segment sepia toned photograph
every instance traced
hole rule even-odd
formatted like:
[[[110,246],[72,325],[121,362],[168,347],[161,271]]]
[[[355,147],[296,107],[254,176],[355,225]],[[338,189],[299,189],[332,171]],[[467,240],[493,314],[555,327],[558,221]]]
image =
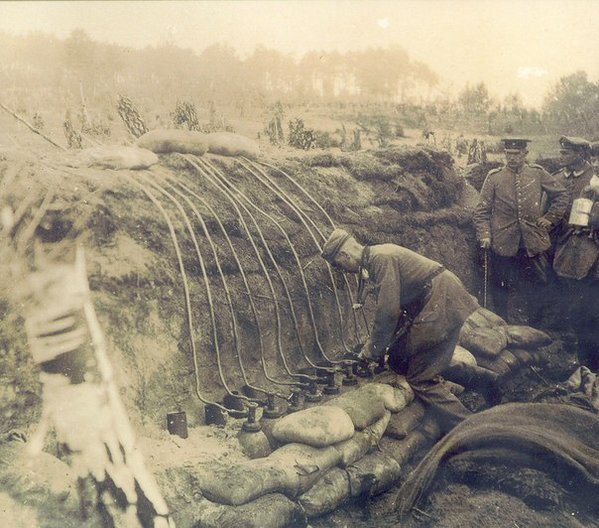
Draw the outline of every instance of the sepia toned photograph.
[[[438,0],[0,1],[0,528],[597,528],[599,524],[599,4],[593,0]]]

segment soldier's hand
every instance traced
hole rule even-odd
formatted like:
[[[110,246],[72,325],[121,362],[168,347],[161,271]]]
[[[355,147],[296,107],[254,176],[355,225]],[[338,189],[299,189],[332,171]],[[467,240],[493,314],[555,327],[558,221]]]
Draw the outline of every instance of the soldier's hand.
[[[482,238],[480,241],[480,247],[483,249],[490,249],[491,245],[491,238]]]
[[[369,339],[364,345],[360,351],[358,355],[359,359],[365,362],[378,362],[379,358],[374,355],[372,344]]]
[[[552,223],[547,219],[544,217],[542,217],[537,220],[536,224],[537,226],[542,228],[543,229],[548,230],[552,227]]]

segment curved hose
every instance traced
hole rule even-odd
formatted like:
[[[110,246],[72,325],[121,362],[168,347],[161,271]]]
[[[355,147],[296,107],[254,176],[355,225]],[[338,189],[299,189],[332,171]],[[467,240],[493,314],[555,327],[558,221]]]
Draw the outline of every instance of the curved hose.
[[[210,315],[213,331],[213,336],[219,372],[222,372],[220,345],[218,337],[216,319],[211,289],[205,264],[192,226],[188,216],[185,210],[177,199],[155,182],[151,181],[147,176],[141,175],[139,176],[145,180],[171,201],[179,211],[183,219],[192,240],[200,266],[207,294]],[[269,394],[267,390],[254,387],[249,383],[242,360],[239,348],[239,336],[235,314],[231,304],[230,306],[231,310],[233,334],[233,339],[237,358],[243,380],[245,384],[265,394]],[[240,394],[238,397],[247,401],[259,402],[259,400],[252,399]]]
[[[254,166],[241,162],[240,163],[243,167],[268,189],[276,195],[293,210],[308,232],[319,254],[323,251],[321,246],[304,219],[306,217],[323,240],[324,236],[309,216],[304,213],[282,189],[275,183],[258,167],[256,167],[264,177],[264,180],[253,168]],[[349,354],[353,351],[347,347],[344,338],[344,325],[342,311],[335,280],[332,273],[331,268],[327,262],[326,267],[331,283],[339,320],[340,336],[343,347]],[[355,312],[349,308],[354,317],[354,323],[357,338],[357,320],[355,316]],[[343,276],[347,283],[345,275]],[[348,288],[349,293],[349,284],[347,284]]]
[[[195,342],[193,336],[195,332],[194,328],[189,289],[186,272],[183,263],[182,256],[175,229],[168,214],[161,204],[145,186],[136,180],[131,175],[126,175],[127,179],[139,186],[144,193],[159,210],[166,222],[174,245],[183,284],[185,301],[190,344],[192,351],[192,356],[194,368],[195,384],[195,392],[199,400],[208,405],[212,405],[227,413],[230,410],[218,403],[208,400],[201,394],[199,376],[199,367]],[[225,389],[231,394],[225,382],[224,383]],[[222,377],[222,372],[219,368],[219,373]]]
[[[330,216],[326,211],[313,197],[304,187],[297,182],[288,174],[280,168],[270,164],[260,161],[259,163],[280,173],[304,194],[323,214],[329,223],[329,224],[334,230],[336,227],[336,225]],[[369,326],[364,309],[361,306],[361,311],[367,333],[369,336],[370,334]],[[353,305],[353,299],[352,302]]]
[[[267,380],[273,383],[281,385],[290,385],[297,386],[298,382],[286,382],[274,379],[270,376],[266,367],[264,344],[262,331],[259,320],[257,311],[245,272],[238,257],[231,240],[215,210],[209,205],[207,201],[194,193],[181,182],[169,175],[163,174],[166,177],[169,188],[184,199],[192,210],[200,222],[203,230],[212,249],[216,265],[220,275],[227,297],[229,306],[232,312],[233,303],[229,288],[212,238],[203,218],[195,205],[188,196],[178,189],[168,180],[172,180],[179,185],[187,192],[194,195],[205,207],[207,207],[216,220],[232,252],[235,261],[240,271],[249,299],[252,312],[257,326],[262,369]],[[274,394],[283,399],[288,399],[288,397],[277,393]]]
[[[226,197],[235,209],[250,242],[257,256],[258,260],[267,280],[274,300],[276,301],[276,293],[273,285],[263,260],[240,210],[238,206],[242,207],[251,219],[271,260],[275,267],[280,278],[290,306],[290,311],[294,327],[301,353],[311,367],[318,368],[306,355],[302,342],[296,315],[292,300],[286,283],[262,233],[254,217],[240,200],[233,197],[224,184],[207,172],[207,170],[198,163],[200,160],[187,155],[180,155],[187,161]],[[283,363],[289,375],[305,378],[304,374],[295,374],[291,372],[282,351],[282,343],[281,345],[280,352]]]
[[[254,209],[274,223],[283,235],[288,243],[298,267],[302,283],[306,296],[308,311],[313,331],[315,341],[320,353],[329,363],[334,364],[347,363],[347,361],[339,361],[333,360],[327,356],[321,344],[317,326],[307,283],[302,267],[301,262],[293,244],[288,235],[284,229],[277,220],[260,208],[254,203],[243,193],[227,180],[221,172],[209,162],[205,160],[199,160],[209,167],[213,172],[213,176],[217,178],[222,182],[227,185]]]

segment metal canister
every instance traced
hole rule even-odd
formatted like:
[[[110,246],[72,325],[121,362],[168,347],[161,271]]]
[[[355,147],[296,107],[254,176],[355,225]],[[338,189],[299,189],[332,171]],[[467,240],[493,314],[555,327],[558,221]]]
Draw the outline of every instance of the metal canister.
[[[573,202],[568,223],[571,225],[576,226],[585,227],[589,226],[590,218],[590,214],[593,204],[593,200],[586,198],[576,198]]]
[[[177,435],[184,439],[188,437],[188,432],[187,421],[185,412],[171,412],[167,414],[167,429],[171,435]]]

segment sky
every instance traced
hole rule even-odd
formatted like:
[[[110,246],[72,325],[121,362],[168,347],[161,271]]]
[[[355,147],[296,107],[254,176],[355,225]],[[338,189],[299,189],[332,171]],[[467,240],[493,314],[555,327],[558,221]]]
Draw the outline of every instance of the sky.
[[[401,45],[412,58],[426,63],[442,78],[444,88],[455,91],[470,83],[485,82],[492,94],[501,97],[517,91],[528,105],[539,105],[546,91],[559,77],[584,69],[593,81],[599,79],[599,0],[397,0],[393,1],[361,0],[312,0],[220,1],[51,2],[0,2],[0,30],[14,34],[42,31],[64,38],[75,28],[84,29],[92,39],[137,48],[168,42],[199,51],[216,42],[230,44],[244,57],[260,44],[299,57],[308,50],[344,51]]]

